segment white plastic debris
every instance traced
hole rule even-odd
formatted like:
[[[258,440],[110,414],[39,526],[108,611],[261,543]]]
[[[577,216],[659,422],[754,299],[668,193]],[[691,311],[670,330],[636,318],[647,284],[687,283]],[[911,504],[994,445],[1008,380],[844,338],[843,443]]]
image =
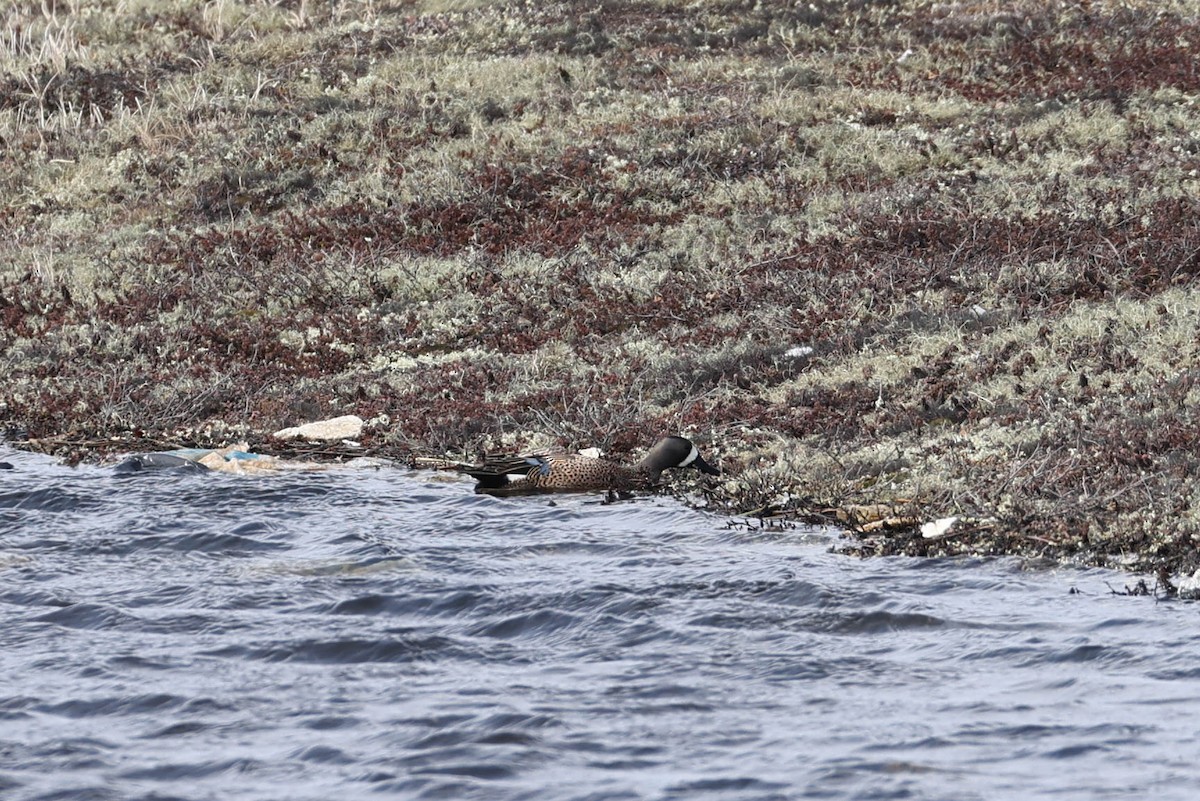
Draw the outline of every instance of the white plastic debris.
[[[1174,583],[1179,597],[1183,599],[1193,600],[1200,599],[1200,570],[1198,570],[1190,576],[1181,575],[1173,578]]]
[[[951,516],[927,522],[921,525],[920,532],[923,538],[930,539],[937,539],[948,535],[953,527],[959,520],[959,516]]]

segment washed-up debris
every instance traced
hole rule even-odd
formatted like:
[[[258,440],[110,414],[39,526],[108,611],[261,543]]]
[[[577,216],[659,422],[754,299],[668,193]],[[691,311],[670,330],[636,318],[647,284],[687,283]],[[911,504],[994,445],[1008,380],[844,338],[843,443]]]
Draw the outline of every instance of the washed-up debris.
[[[1180,599],[1195,600],[1200,599],[1200,569],[1189,575],[1181,575],[1174,577],[1173,582],[1168,585]]]
[[[209,469],[197,461],[174,453],[145,453],[130,455],[114,467],[115,472],[122,475],[126,475],[154,470],[205,471]]]
[[[908,501],[899,501],[895,503],[848,505],[834,510],[834,516],[841,522],[861,533],[870,533],[885,529],[910,529],[917,525],[920,520],[911,513]]]
[[[136,454],[127,457],[115,467],[116,473],[125,474],[164,469],[212,471],[243,474],[276,472],[282,470],[320,470],[324,466],[313,462],[282,460],[277,457],[251,452],[245,442],[224,448],[214,449],[186,448],[163,452]]]
[[[926,522],[920,526],[920,533],[924,539],[939,539],[953,535],[962,535],[973,534],[990,530],[996,526],[996,518],[978,518],[955,516],[950,516]]]
[[[921,536],[926,539],[937,539],[948,535],[960,518],[957,516],[951,516],[923,523],[920,527]]]

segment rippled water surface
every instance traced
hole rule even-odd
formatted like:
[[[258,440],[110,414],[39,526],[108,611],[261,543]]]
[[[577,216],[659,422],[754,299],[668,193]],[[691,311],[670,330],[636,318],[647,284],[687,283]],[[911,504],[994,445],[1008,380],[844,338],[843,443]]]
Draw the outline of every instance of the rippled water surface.
[[[1130,579],[1101,571],[1025,571],[1010,561],[859,560],[830,554],[831,533],[750,532],[662,497],[608,505],[586,495],[502,500],[472,495],[470,483],[385,467],[254,477],[160,472],[120,478],[104,468],[67,469],[40,457],[3,452],[16,469],[0,472],[0,799],[350,799],[380,797],[469,799],[1192,798],[1200,784],[1200,606],[1110,595]]]

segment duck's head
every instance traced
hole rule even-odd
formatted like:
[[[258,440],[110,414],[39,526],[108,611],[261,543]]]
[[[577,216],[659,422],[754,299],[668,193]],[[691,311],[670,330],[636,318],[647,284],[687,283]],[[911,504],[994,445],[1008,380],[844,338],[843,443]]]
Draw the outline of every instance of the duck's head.
[[[720,470],[704,460],[696,446],[688,439],[678,436],[668,436],[659,441],[641,462],[642,466],[656,474],[666,469],[692,467],[707,475],[720,475]]]

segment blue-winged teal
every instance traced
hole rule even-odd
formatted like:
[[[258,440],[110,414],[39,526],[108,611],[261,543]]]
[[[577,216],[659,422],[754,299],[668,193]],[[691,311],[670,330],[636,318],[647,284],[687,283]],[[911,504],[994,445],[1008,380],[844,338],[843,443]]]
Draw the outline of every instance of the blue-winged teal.
[[[580,454],[551,453],[493,456],[473,465],[433,460],[440,469],[452,469],[474,477],[477,481],[476,492],[495,495],[512,495],[554,492],[617,491],[652,489],[658,485],[662,474],[666,469],[692,467],[709,475],[720,475],[720,471],[705,461],[692,441],[678,435],[661,439],[639,463],[629,466]]]

